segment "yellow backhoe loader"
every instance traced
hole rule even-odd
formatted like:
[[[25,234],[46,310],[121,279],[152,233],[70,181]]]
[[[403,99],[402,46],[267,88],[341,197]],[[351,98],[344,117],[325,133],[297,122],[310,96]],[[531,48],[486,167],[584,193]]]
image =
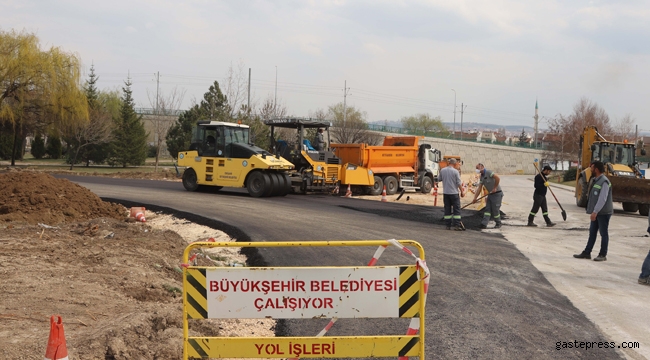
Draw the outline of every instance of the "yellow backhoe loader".
[[[644,178],[638,168],[635,156],[635,144],[624,142],[607,141],[598,131],[595,126],[586,126],[580,139],[580,148],[579,163],[577,170],[575,196],[577,205],[581,207],[587,207],[588,191],[592,177],[591,170],[589,166],[593,161],[602,161],[605,165],[605,174],[611,182],[613,202],[622,202],[624,211],[633,212],[638,211],[642,216],[647,216],[650,209],[650,180]],[[645,150],[641,149],[641,154],[645,156]]]

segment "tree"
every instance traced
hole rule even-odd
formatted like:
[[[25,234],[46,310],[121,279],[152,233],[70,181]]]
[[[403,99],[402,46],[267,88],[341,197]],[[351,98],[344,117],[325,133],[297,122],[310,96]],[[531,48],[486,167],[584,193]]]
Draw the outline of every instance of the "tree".
[[[160,153],[166,136],[173,122],[169,121],[170,116],[178,114],[182,102],[186,91],[180,91],[175,87],[170,93],[166,95],[162,93],[154,97],[154,95],[148,92],[149,101],[154,110],[154,115],[149,117],[148,119],[152,124],[154,134],[155,162],[155,173],[158,169]]]
[[[48,136],[46,147],[46,154],[52,159],[60,159],[62,155],[62,145],[60,137],[56,134]]]
[[[377,145],[382,142],[383,136],[368,130],[368,124],[366,120],[366,114],[360,111],[353,106],[346,107],[345,114],[346,112],[345,120],[343,114],[343,104],[339,103],[328,107],[328,119],[332,120],[333,126],[331,131],[334,142],[346,144],[349,143],[366,143],[372,145]]]
[[[201,119],[204,113],[199,105],[195,104],[188,110],[179,115],[178,119],[176,121],[169,129],[166,136],[166,143],[167,149],[172,158],[176,159],[179,152],[188,150],[192,140],[192,128],[196,125],[197,121]]]
[[[213,85],[210,86],[203,99],[200,103],[200,108],[207,118],[211,120],[222,121],[230,121],[230,110],[227,98],[220,89],[218,81],[214,81]]]
[[[580,148],[580,138],[586,126],[596,126],[602,135],[612,134],[612,129],[609,117],[605,110],[596,104],[585,98],[581,98],[577,104],[573,107],[573,113],[567,116],[560,114],[553,118],[548,120],[549,133],[554,134],[563,138],[564,152],[571,155],[572,158],[577,158]],[[558,151],[557,144],[548,150]]]
[[[78,161],[85,161],[88,166],[92,156],[97,157],[97,148],[106,149],[105,144],[109,142],[112,137],[113,123],[111,111],[109,108],[107,95],[103,94],[97,89],[96,84],[99,78],[95,75],[94,66],[91,66],[89,77],[84,88],[89,110],[89,121],[84,123],[72,123],[67,126],[63,127],[64,138],[69,147],[67,156],[71,171]],[[112,96],[118,96],[115,92]]]
[[[447,129],[443,124],[440,116],[436,117],[432,117],[428,114],[419,114],[405,117],[400,120],[402,123],[403,127],[412,133],[420,133],[425,135],[430,132],[442,134],[444,136],[449,133]]]
[[[72,122],[83,122],[88,120],[87,104],[79,85],[80,71],[80,61],[76,56],[54,46],[46,51],[41,51],[38,39],[34,34],[11,31],[7,32],[0,31],[0,124],[9,124],[13,132],[13,142],[11,154],[11,165],[15,166],[15,160],[27,134],[58,128]]]
[[[6,160],[10,160],[12,158],[13,148],[13,126],[7,123],[4,124],[0,122],[0,159]]]
[[[240,60],[237,65],[237,69],[234,69],[232,64],[230,65],[224,84],[223,89],[227,102],[229,113],[229,117],[234,120],[240,118],[242,114],[252,113],[252,106],[250,110],[246,102],[248,90],[247,77],[245,73],[245,64]]]
[[[523,147],[525,146],[528,140],[528,136],[526,133],[524,128],[522,128],[522,131],[518,139],[519,140],[518,144]]]
[[[199,104],[194,104],[189,110],[184,112],[169,129],[166,136],[166,140],[167,148],[172,157],[176,159],[178,152],[183,151],[188,149],[192,140],[192,129],[198,120],[206,119],[229,122],[231,119],[229,113],[229,107],[227,103],[227,98],[223,94],[219,87],[219,83],[216,81],[211,85]]]
[[[37,134],[32,142],[31,147],[31,153],[34,158],[38,159],[42,159],[45,155],[46,154],[45,143],[43,138],[40,133],[38,134]]]
[[[634,133],[635,127],[635,120],[630,114],[626,114],[626,115],[619,119],[612,127],[612,134],[618,141],[622,141],[626,139],[630,139]]]
[[[123,93],[122,104],[119,117],[115,120],[115,127],[113,131],[113,140],[111,143],[111,155],[108,161],[113,165],[120,165],[125,168],[128,165],[143,165],[146,159],[147,151],[147,135],[142,120],[142,116],[136,113],[131,87],[132,84],[129,77],[122,89]]]

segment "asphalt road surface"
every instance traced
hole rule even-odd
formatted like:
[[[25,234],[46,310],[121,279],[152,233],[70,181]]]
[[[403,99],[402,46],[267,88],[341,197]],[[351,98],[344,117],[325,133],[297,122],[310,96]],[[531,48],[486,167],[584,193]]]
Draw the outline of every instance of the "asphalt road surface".
[[[470,230],[464,232],[446,231],[440,221],[443,212],[440,208],[316,195],[289,195],[283,198],[251,198],[242,190],[225,190],[211,193],[192,193],[185,191],[179,182],[171,182],[63,176],[88,188],[103,198],[121,202],[128,206],[143,205],[150,210],[163,210],[224,231],[239,241],[411,239],[422,244],[432,276],[426,308],[426,359],[533,359],[554,358],[577,359],[617,359],[626,357],[621,350],[608,348],[571,348],[557,349],[558,343],[611,342],[565,295],[560,293],[514,244],[503,237],[499,230],[473,231],[478,223],[472,212],[463,212],[465,224]],[[324,250],[320,248],[265,248],[250,254],[251,265],[285,266],[365,266],[375,249],[355,248]],[[407,330],[405,319],[352,320],[342,319],[330,330],[329,335],[401,334]],[[280,321],[277,335],[314,336],[328,321],[305,319]],[[379,265],[413,263],[400,252],[387,250]],[[532,183],[518,194],[506,192],[505,202],[518,197],[530,197]]]

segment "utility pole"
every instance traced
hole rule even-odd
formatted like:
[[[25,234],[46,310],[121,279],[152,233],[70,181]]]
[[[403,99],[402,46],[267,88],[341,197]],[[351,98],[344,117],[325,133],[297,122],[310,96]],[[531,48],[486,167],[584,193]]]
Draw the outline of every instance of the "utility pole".
[[[466,107],[462,102],[461,104],[461,115],[460,132],[460,139],[462,142],[463,138],[463,116],[464,110]]]
[[[157,87],[156,96],[156,107],[155,111],[156,115],[158,115],[159,103],[159,71],[155,74],[156,76]]]
[[[539,147],[538,146],[537,140],[538,126],[538,118],[539,120],[538,111],[538,103],[536,99],[535,111],[534,122],[534,136],[535,148]]]
[[[450,90],[454,91],[454,113],[453,130],[453,137],[455,140],[455,130],[456,112],[456,91],[453,89]]]
[[[251,111],[250,108],[250,98],[251,80],[251,68],[249,68],[248,81],[248,97],[247,108],[249,115]]]
[[[275,66],[276,70],[275,88],[274,111],[274,117],[278,116],[277,115],[277,111],[276,113],[277,107],[277,65]]]

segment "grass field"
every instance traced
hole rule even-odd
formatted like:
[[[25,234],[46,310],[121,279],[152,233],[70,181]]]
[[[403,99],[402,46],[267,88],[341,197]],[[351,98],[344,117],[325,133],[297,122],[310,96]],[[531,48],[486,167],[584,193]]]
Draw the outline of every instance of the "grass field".
[[[117,166],[113,167],[106,165],[97,165],[85,166],[85,164],[78,164],[74,166],[72,172],[83,174],[94,174],[103,175],[123,173],[151,173],[155,172],[155,158],[147,158],[144,166],[132,166],[126,167]],[[35,169],[51,172],[70,172],[70,165],[65,163],[65,159],[35,159],[28,152],[23,160],[16,161],[16,168]],[[159,159],[158,172],[170,171],[175,172],[173,159],[169,158]],[[0,166],[10,166],[10,161],[0,161]]]

